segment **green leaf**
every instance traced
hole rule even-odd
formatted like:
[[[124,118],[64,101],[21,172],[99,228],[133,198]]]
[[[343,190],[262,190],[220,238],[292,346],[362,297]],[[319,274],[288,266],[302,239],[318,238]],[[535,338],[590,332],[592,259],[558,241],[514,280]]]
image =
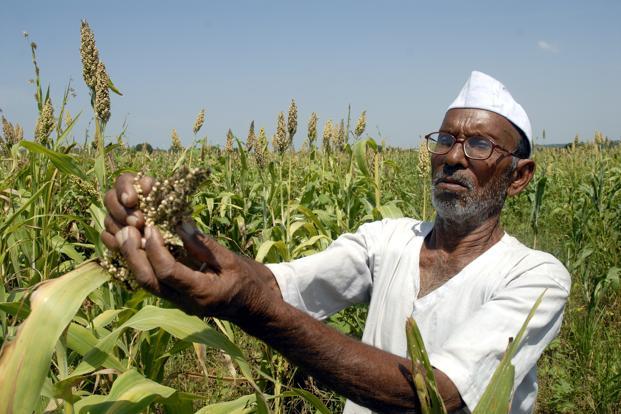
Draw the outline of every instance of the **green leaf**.
[[[18,318],[19,319],[25,319],[30,313],[30,308],[28,304],[24,302],[0,302],[0,310]],[[0,289],[2,289],[1,285]]]
[[[527,327],[530,321],[533,317],[537,309],[540,305],[547,290],[547,288],[542,291],[542,292],[533,305],[528,315],[515,338],[511,343],[508,349],[508,353],[510,354],[510,360],[514,357],[518,349],[521,344],[522,339],[525,333]]]
[[[109,89],[113,91],[115,93],[120,96],[124,96],[123,95],[117,88],[113,83],[111,79],[109,77],[108,79],[108,85]]]
[[[31,296],[31,313],[22,324],[15,339],[4,348],[0,357],[0,413],[28,413],[33,411],[50,368],[51,358],[58,340],[88,294],[109,279],[109,275],[99,266],[93,263],[89,263],[61,277],[41,284]]]
[[[85,180],[88,178],[85,175],[80,169],[71,155],[54,151],[38,143],[24,140],[22,140],[19,144],[28,150],[28,151],[46,156],[54,165],[59,171],[69,175],[73,175]]]
[[[85,260],[83,255],[77,251],[74,247],[59,235],[52,236],[52,248],[56,251],[58,251],[73,260],[76,264],[80,264]]]
[[[306,390],[298,388],[291,389],[293,390],[282,393],[283,396],[298,396],[303,398],[313,406],[319,413],[326,414],[333,414],[321,401],[318,397]]]
[[[493,377],[472,414],[505,414],[509,413],[511,402],[511,395],[514,382],[515,370],[509,359],[503,358],[501,364],[494,373]]]
[[[320,232],[320,233],[330,237],[330,232],[325,228],[322,222],[316,214],[312,211],[306,207],[301,205],[294,205],[293,208],[303,214],[307,219],[311,221]]]
[[[270,412],[266,402],[264,396],[258,392],[255,392],[256,400],[256,414],[270,414]]]
[[[304,254],[308,254],[309,248],[320,242],[321,240],[325,240],[329,242],[331,240],[327,236],[323,235],[316,235],[298,244],[294,249],[292,253],[292,258],[297,258]]]
[[[204,396],[198,395],[182,392],[177,391],[171,396],[161,403],[167,408],[164,412],[168,413],[181,414],[193,414],[194,412],[193,402],[196,400],[203,400],[208,399]]]
[[[108,309],[103,311],[103,312],[99,314],[92,320],[92,324],[96,329],[103,328],[109,324],[113,321],[122,313],[127,312],[132,312],[128,309]]]
[[[511,361],[516,354],[526,330],[528,324],[534,315],[542,300],[547,290],[546,288],[535,302],[514,340],[509,339],[509,344],[505,353],[494,373],[479,402],[471,414],[493,414],[500,413],[505,414],[509,412],[515,377],[515,369]]]
[[[101,240],[100,235],[104,228],[104,222],[106,214],[106,210],[99,205],[93,203],[90,205],[88,210],[92,219],[94,226],[83,226],[87,238],[94,246],[98,256],[103,257],[106,248]]]
[[[98,339],[91,330],[76,323],[71,323],[67,329],[67,346],[79,354],[83,356],[87,354],[97,345]],[[106,368],[113,368],[122,372],[126,367],[112,354],[107,354],[101,365]]]
[[[263,263],[270,252],[274,249],[282,254],[283,249],[286,250],[286,247],[283,241],[268,240],[262,243],[259,248],[256,255],[255,260],[259,262]],[[281,258],[286,259],[286,255]]]
[[[245,414],[254,411],[251,406],[256,400],[256,394],[250,394],[231,401],[218,403],[209,405],[199,410],[194,414]]]
[[[421,406],[421,410],[423,414],[445,414],[447,413],[443,400],[438,391],[432,366],[429,360],[422,337],[415,321],[411,316],[406,320],[406,336],[409,355],[412,361],[412,374]]]
[[[199,318],[188,315],[177,309],[166,309],[153,306],[146,306],[122,325],[100,340],[92,350],[86,355],[70,377],[78,377],[91,372],[100,367],[112,352],[119,337],[125,329],[131,328],[141,331],[145,331],[160,328],[179,339],[192,343],[201,343],[213,348],[225,351],[236,362],[245,378],[255,387],[251,369],[244,357],[240,349],[225,336],[208,325]]]
[[[366,138],[368,139],[361,140],[355,143],[353,147],[353,154],[356,164],[362,173],[365,177],[370,178],[371,174],[369,168],[367,157],[367,147],[371,147],[376,153],[378,149],[377,144],[372,138]]]
[[[84,398],[75,404],[75,412],[82,414],[128,414],[141,413],[153,402],[166,399],[172,396],[176,391],[172,388],[160,384],[144,377],[135,370],[131,369],[119,376],[114,382],[109,394],[106,396],[95,395]]]
[[[66,127],[62,133],[57,140],[58,143],[62,142],[62,140],[66,138],[66,136],[70,133],[74,126],[76,122],[79,118],[81,114],[81,112],[80,111],[71,121]]]
[[[393,202],[387,204],[378,206],[377,209],[379,213],[382,218],[399,218],[404,217],[404,215],[400,208]]]
[[[6,230],[9,226],[16,218],[20,216],[22,212],[28,208],[34,201],[36,201],[40,194],[44,192],[48,187],[50,182],[48,181],[43,184],[34,194],[13,213],[7,217],[4,221],[0,226],[0,234],[5,234]]]
[[[105,157],[104,151],[100,152],[95,159],[94,168],[95,175],[97,179],[99,186],[99,192],[103,191],[106,187],[106,174],[105,161]]]
[[[619,290],[620,286],[621,268],[617,267],[611,267],[608,272],[605,280],[609,283],[614,290]]]
[[[173,172],[178,170],[186,161],[188,150],[193,147],[186,147],[180,156],[177,160],[173,168]]]
[[[247,156],[246,151],[243,144],[239,138],[235,138],[237,143],[240,157],[241,168],[241,172],[243,176],[244,175],[248,169],[247,164]]]

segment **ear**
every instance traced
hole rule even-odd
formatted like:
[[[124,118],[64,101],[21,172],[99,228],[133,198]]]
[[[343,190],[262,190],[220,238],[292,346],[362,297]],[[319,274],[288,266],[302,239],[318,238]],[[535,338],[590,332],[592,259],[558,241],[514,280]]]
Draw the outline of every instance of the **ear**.
[[[514,196],[518,194],[524,190],[528,185],[532,179],[534,175],[535,167],[535,162],[531,159],[519,159],[517,165],[512,176],[512,181],[507,190],[507,196]]]

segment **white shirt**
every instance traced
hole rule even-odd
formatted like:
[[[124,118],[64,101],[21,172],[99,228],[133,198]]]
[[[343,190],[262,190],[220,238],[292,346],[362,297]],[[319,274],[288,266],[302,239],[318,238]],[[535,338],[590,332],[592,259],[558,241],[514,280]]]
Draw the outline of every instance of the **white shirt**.
[[[538,296],[547,288],[543,301],[529,324],[521,346],[513,360],[516,374],[511,414],[533,412],[537,392],[536,362],[549,342],[557,335],[561,325],[564,306],[570,290],[570,277],[564,266],[550,254],[530,249],[508,234],[444,284],[422,298],[417,298],[420,290],[419,255],[425,236],[431,231],[433,223],[404,218],[385,220],[362,225],[356,233],[342,235],[323,252],[287,263],[268,265],[275,276],[285,301],[318,319],[323,319],[354,303],[370,303],[362,341],[373,346],[402,357],[407,357],[405,323],[407,316],[414,316],[419,327],[433,366],[446,374],[456,386],[467,407],[463,412],[468,412],[476,406],[506,348],[510,337],[515,337]],[[348,400],[343,413],[372,413],[368,409],[360,407]]]

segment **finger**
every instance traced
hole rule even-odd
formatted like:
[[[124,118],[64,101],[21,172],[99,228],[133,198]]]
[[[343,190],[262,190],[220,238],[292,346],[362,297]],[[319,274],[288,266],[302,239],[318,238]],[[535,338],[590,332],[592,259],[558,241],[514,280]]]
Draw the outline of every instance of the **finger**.
[[[144,227],[145,221],[144,215],[142,211],[140,210],[129,210],[128,215],[126,219],[127,225],[129,225],[137,228],[140,230]]]
[[[187,251],[197,260],[206,264],[214,273],[220,273],[224,263],[228,263],[235,255],[213,239],[200,232],[193,222],[186,221],[177,227],[177,232],[183,243]]]
[[[144,176],[139,180],[139,184],[142,190],[142,192],[145,197],[148,196],[152,189],[155,183],[155,179],[152,177],[148,176]]]
[[[101,239],[104,244],[109,250],[114,251],[118,251],[120,247],[117,241],[115,236],[109,232],[105,231],[101,233]]]
[[[128,226],[121,229],[115,236],[117,242],[120,246],[120,250],[123,255],[128,266],[139,284],[147,290],[156,295],[161,296],[163,293],[160,284],[150,263],[145,251],[141,248],[142,244],[140,232],[134,227]]]
[[[115,185],[115,189],[118,198],[123,206],[127,208],[133,208],[137,207],[139,199],[135,186],[135,175],[129,173],[125,173],[118,177]],[[142,193],[145,197],[150,193],[155,181],[152,177],[144,176],[137,182],[140,186]]]
[[[138,209],[133,209],[129,214],[127,218],[127,224],[136,227],[141,230],[142,230],[145,224],[145,217],[142,211]],[[152,177],[148,176],[144,176],[140,178],[139,183],[143,197],[147,197],[150,193],[154,185],[155,181]],[[132,188],[136,189],[132,182]]]
[[[124,227],[125,226],[120,224],[109,214],[105,216],[104,222],[104,226],[105,230],[113,235],[114,235]]]
[[[147,226],[145,229],[145,239],[146,237],[145,251],[153,267],[156,277],[165,284],[179,291],[191,294],[198,291],[202,291],[204,286],[213,281],[216,276],[211,273],[202,273],[194,270],[177,261],[168,250],[160,233],[155,227]]]
[[[134,174],[126,173],[122,173],[117,179],[115,185],[115,189],[117,198],[121,201],[122,205],[127,208],[132,208],[137,206],[138,202],[138,195],[134,187],[135,178]]]
[[[104,199],[104,203],[109,212],[112,219],[116,221],[117,227],[122,227],[126,225],[130,225],[141,229],[144,225],[145,222],[144,215],[140,210],[128,209],[123,206],[119,201],[116,191],[111,189],[106,192]],[[110,231],[115,235],[116,231]]]
[[[123,225],[127,223],[127,217],[130,211],[123,206],[118,199],[117,194],[115,190],[112,189],[107,191],[104,197],[104,203],[106,208],[112,217],[117,223],[121,223]]]

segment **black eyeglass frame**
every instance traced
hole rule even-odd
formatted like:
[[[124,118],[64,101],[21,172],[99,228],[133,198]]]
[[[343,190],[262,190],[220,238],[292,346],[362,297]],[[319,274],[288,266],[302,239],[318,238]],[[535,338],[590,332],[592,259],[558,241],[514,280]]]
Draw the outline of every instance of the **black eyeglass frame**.
[[[461,143],[464,151],[464,154],[467,158],[475,160],[485,160],[490,158],[496,148],[498,148],[505,152],[509,155],[516,156],[515,151],[510,151],[504,148],[498,144],[491,138],[481,135],[469,136],[463,139],[458,138],[451,134],[446,132],[440,131],[436,131],[428,134],[423,137],[426,139],[426,146],[430,153],[438,155],[444,155],[451,151],[455,144]],[[469,156],[465,148],[465,142],[474,137],[479,138],[483,138],[487,140],[492,144],[492,148],[488,156],[484,158],[478,158]],[[443,134],[451,136],[454,140],[453,144],[444,152],[437,152],[430,149],[429,142],[433,134]]]

